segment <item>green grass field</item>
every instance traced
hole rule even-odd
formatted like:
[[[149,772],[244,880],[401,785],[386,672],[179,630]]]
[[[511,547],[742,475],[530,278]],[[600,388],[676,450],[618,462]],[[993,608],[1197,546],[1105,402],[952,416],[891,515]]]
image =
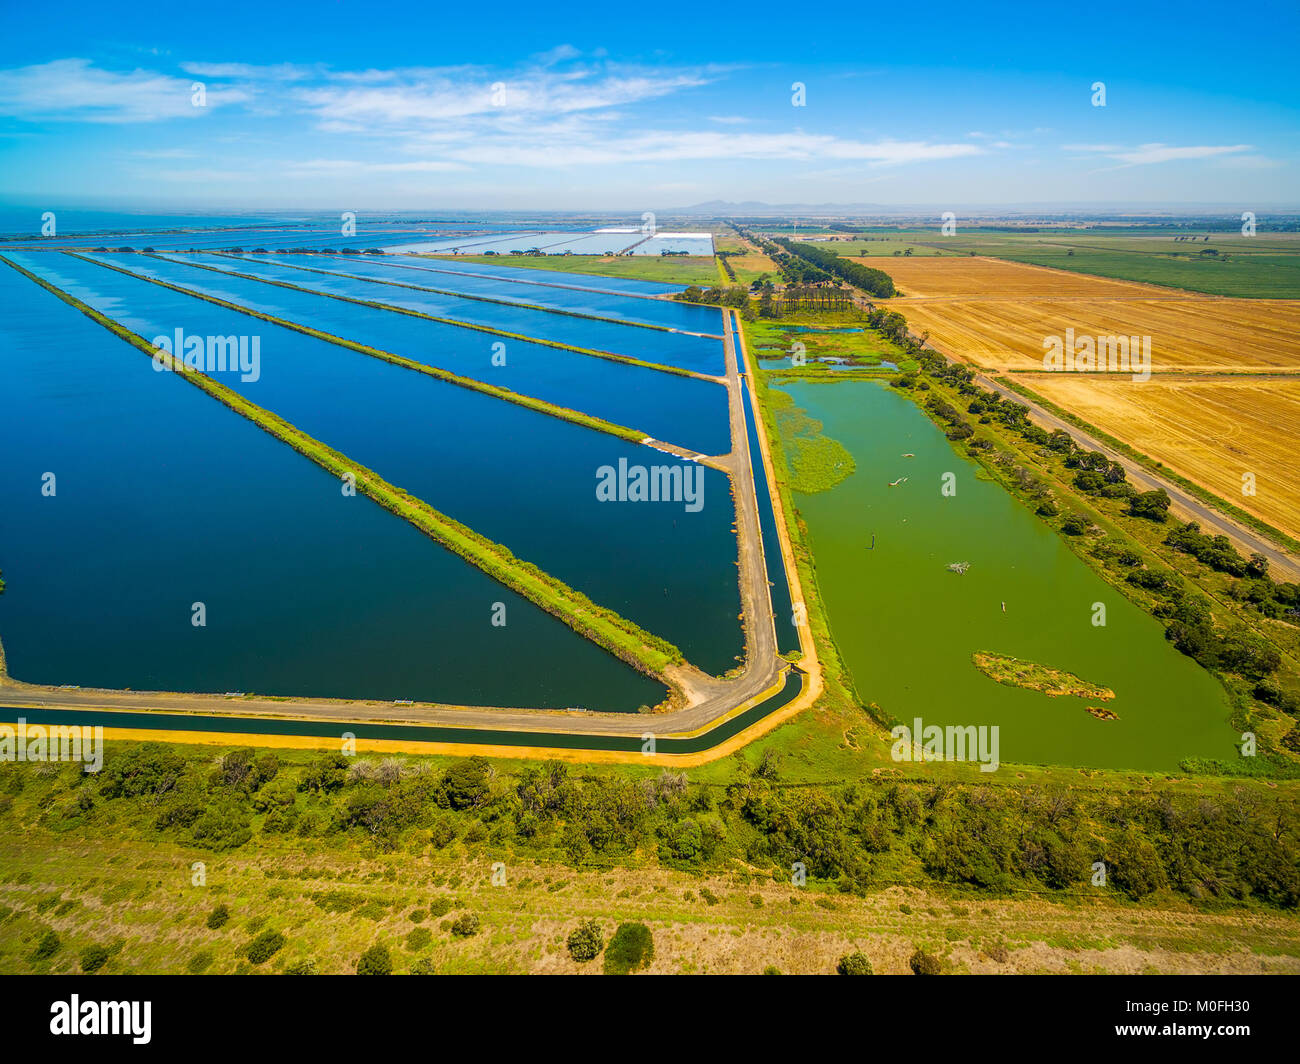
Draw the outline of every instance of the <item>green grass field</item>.
[[[1103,277],[1174,287],[1215,295],[1244,298],[1300,298],[1300,234],[1262,232],[1250,238],[1237,231],[1176,234],[1165,232],[1088,229],[1059,229],[1020,234],[983,231],[959,222],[954,236],[942,236],[938,222],[931,228],[875,232],[850,240],[837,239],[824,244],[839,255],[891,258],[910,249],[913,256],[976,254]]]

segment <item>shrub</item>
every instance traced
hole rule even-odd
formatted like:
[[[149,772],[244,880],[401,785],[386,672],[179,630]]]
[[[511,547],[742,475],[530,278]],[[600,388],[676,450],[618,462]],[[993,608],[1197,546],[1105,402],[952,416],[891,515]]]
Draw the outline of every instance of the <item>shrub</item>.
[[[286,939],[282,934],[273,930],[266,930],[253,939],[246,949],[246,955],[251,963],[257,965],[263,964],[284,946]]]
[[[185,759],[165,744],[150,742],[130,747],[106,765],[102,773],[100,793],[108,798],[162,795],[172,790],[183,773],[185,766]]]
[[[447,769],[442,781],[442,790],[447,802],[453,810],[460,811],[479,804],[486,798],[489,788],[490,762],[484,757],[474,757],[454,763]]]
[[[591,919],[580,922],[567,938],[567,947],[572,959],[579,963],[586,963],[596,958],[604,947],[603,931],[597,921]]]
[[[210,967],[214,960],[214,956],[212,950],[202,950],[193,956],[187,964],[187,971],[191,974],[198,975],[203,973]]]
[[[89,974],[99,971],[108,961],[110,954],[107,948],[99,945],[92,945],[83,950],[80,957],[80,964],[83,971]]]
[[[451,925],[450,930],[452,934],[458,937],[469,937],[477,934],[480,929],[480,920],[477,914],[470,911],[459,916]]]
[[[363,953],[357,962],[356,971],[358,975],[392,975],[392,962],[388,949],[380,943],[376,943]]]
[[[1062,531],[1069,535],[1074,536],[1086,534],[1090,527],[1090,523],[1084,516],[1077,514],[1070,514],[1066,516],[1061,525]]]
[[[422,927],[416,927],[410,931],[406,937],[406,943],[407,949],[413,952],[417,952],[429,945],[432,939],[432,935],[428,928]]]
[[[61,948],[61,941],[55,930],[49,929],[41,935],[33,952],[33,958],[37,960],[47,959],[55,955]]]
[[[867,957],[860,950],[843,956],[837,962],[836,970],[839,975],[873,975],[873,969]]]
[[[291,962],[284,968],[284,974],[292,976],[308,976],[317,974],[317,965],[315,960],[310,958],[304,958]]]
[[[654,956],[653,939],[650,929],[644,923],[623,923],[616,930],[605,951],[604,972],[609,975],[620,975],[627,974],[649,965]]]
[[[1138,493],[1129,498],[1129,512],[1131,516],[1142,517],[1161,524],[1167,520],[1171,500],[1167,493],[1161,489]]]
[[[243,845],[251,839],[252,835],[248,811],[234,798],[222,798],[206,808],[192,824],[191,833],[193,841],[199,846],[218,851],[233,849]]]
[[[413,962],[410,969],[410,974],[415,975],[437,975],[434,963],[429,957],[422,957]]]
[[[909,965],[913,973],[917,975],[942,975],[942,967],[940,961],[932,955],[921,949],[917,949],[909,959]]]
[[[778,976],[783,974],[781,970],[774,965],[769,965],[763,970],[762,974],[766,976],[774,975]]]
[[[438,919],[446,915],[450,910],[452,906],[451,900],[445,897],[439,897],[431,901],[429,907],[429,916],[433,919]]]
[[[1113,848],[1113,861],[1107,861],[1113,882],[1130,897],[1137,900],[1164,887],[1167,881],[1158,852],[1149,840],[1130,831],[1120,838]]]

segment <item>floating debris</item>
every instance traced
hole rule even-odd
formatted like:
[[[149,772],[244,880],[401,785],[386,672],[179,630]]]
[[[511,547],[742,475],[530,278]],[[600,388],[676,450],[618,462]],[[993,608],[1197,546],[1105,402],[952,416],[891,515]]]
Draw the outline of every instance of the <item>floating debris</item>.
[[[1097,719],[1105,721],[1114,720],[1118,719],[1118,715],[1112,710],[1106,707],[1088,706],[1085,710]]]
[[[887,486],[892,487],[896,486],[905,481],[908,480],[908,477],[904,476],[892,482]]]
[[[948,564],[946,568],[950,571],[960,574],[964,574],[970,566],[970,562],[956,562]]]
[[[901,456],[905,458],[911,458],[916,456],[912,453],[905,453]]]

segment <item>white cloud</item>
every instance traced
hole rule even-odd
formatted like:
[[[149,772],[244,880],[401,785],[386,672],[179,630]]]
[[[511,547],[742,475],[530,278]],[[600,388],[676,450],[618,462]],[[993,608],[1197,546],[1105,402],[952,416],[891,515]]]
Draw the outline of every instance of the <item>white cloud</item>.
[[[205,109],[191,103],[191,80],[137,69],[126,73],[98,69],[85,59],[72,58],[0,71],[0,115],[30,120],[81,121],[105,123],[146,122],[203,115]],[[239,88],[207,92],[207,108],[245,101],[249,95]]]
[[[1012,146],[976,133],[952,143],[923,138],[870,138],[797,130],[758,132],[742,114],[699,115],[692,124],[687,93],[721,79],[729,68],[711,65],[650,68],[583,59],[573,47],[563,44],[511,72],[465,66],[333,71],[321,66],[188,61],[180,66],[184,77],[146,71],[111,72],[78,58],[0,72],[0,113],[30,118],[106,122],[147,122],[204,113],[190,104],[192,78],[206,81],[209,106],[236,102],[246,116],[256,118],[277,107],[276,134],[287,146],[249,168],[302,180],[380,179],[496,167],[558,172],[575,167],[773,160],[847,172],[965,158]],[[204,151],[191,142],[173,147],[125,146],[137,160],[203,158]],[[287,147],[294,137],[312,142],[307,159]],[[175,180],[205,172],[175,169],[153,175]]]
[[[181,64],[181,69],[194,76],[224,79],[287,81],[301,80],[323,73],[322,68],[288,63],[269,65],[261,65],[241,63],[221,63],[187,62]]]
[[[886,140],[867,142],[800,132],[770,134],[658,131],[583,140],[576,138],[558,144],[548,139],[521,141],[515,138],[477,139],[446,151],[450,157],[473,163],[543,167],[562,167],[630,162],[641,163],[704,160],[770,159],[805,161],[854,161],[875,166],[898,165],[983,154],[983,150],[975,145]]]
[[[1151,143],[1129,148],[1112,145],[1064,145],[1064,150],[1103,154],[1128,166],[1146,165],[1168,162],[1211,158],[1248,151],[1253,147],[1247,144],[1208,146],[1172,146],[1159,143]]]
[[[391,72],[385,85],[377,75],[373,84],[326,84],[295,90],[294,97],[300,105],[326,124],[354,123],[373,132],[393,127],[410,128],[478,115],[563,114],[600,110],[667,96],[681,90],[706,84],[710,77],[700,70],[654,73],[597,73],[584,70],[559,71],[549,69],[499,76],[477,72],[450,73],[445,71]]]

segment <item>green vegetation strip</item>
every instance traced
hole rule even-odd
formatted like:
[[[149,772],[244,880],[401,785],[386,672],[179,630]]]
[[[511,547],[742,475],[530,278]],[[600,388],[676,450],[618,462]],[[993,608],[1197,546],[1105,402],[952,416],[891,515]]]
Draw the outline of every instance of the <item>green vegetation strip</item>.
[[[1069,695],[1106,701],[1115,698],[1113,690],[1082,679],[1068,672],[1033,662],[991,652],[974,652],[971,660],[982,673],[1001,684],[1038,691],[1050,697]]]
[[[147,257],[189,266],[225,276],[237,277],[314,296],[327,298],[380,310],[419,318],[437,323],[546,347],[574,352],[638,367],[687,377],[700,378],[705,376],[683,368],[655,363],[629,356],[529,336],[478,324],[437,316],[395,305],[306,288],[288,282],[164,256],[154,253]],[[501,304],[543,310],[523,304],[510,304],[503,300],[483,300]],[[625,324],[614,319],[601,318],[596,320]],[[400,285],[407,288],[418,289],[415,285]],[[435,289],[422,289],[431,292],[440,291]],[[312,270],[324,274],[330,271]],[[391,282],[378,281],[374,283],[387,284]],[[357,276],[357,280],[371,280]],[[111,264],[88,260],[103,265]],[[332,274],[336,276],[352,276],[341,274]]]
[[[510,402],[525,408],[639,444],[651,437],[645,433],[539,399],[469,378],[389,352],[268,314],[204,293],[159,279],[138,274],[114,264],[69,253],[74,258],[243,314],[430,376],[438,380]]]
[[[768,393],[770,407],[776,419],[781,436],[789,445],[790,487],[808,495],[830,490],[853,474],[857,466],[852,455],[842,443],[824,434],[822,422],[809,416],[803,409],[798,407],[788,393],[772,388]]]
[[[358,490],[507,587],[564,622],[575,631],[641,671],[660,678],[666,667],[685,660],[679,648],[614,612],[591,602],[586,596],[536,566],[514,556],[510,550],[436,510],[362,466],[204,374],[173,360],[170,368],[180,376],[337,477],[354,476]],[[0,255],[0,260],[153,359],[159,353],[147,340],[50,283]]]
[[[480,265],[492,265],[582,276],[622,278],[681,285],[710,283],[716,274],[712,256],[685,256],[619,255],[611,257],[595,255],[453,255],[416,253],[411,256],[433,262],[447,260]],[[654,296],[620,292],[619,295],[634,295],[638,298],[655,298]]]
[[[994,377],[998,383],[1033,401],[1057,416],[1091,435],[1145,468],[1174,483],[1195,497],[1271,539],[1278,545],[1292,552],[1300,551],[1300,542],[1287,534],[1174,471],[1170,468],[1041,396],[1018,382],[1006,377]]]
[[[858,717],[862,707],[878,725],[889,723],[877,704],[865,701],[857,693],[833,636],[806,524],[800,514],[794,498],[794,479],[787,451],[787,442],[780,433],[775,408],[780,402],[779,394],[792,404],[792,397],[768,385],[769,372],[757,369],[750,378],[762,424],[761,431],[767,440],[772,467],[772,480],[781,504],[781,518],[785,523],[809,625],[813,635],[825,688],[818,705],[827,708],[834,707]],[[746,346],[752,352],[753,347],[746,335]],[[742,332],[750,323],[741,323]]]
[[[370,283],[431,293],[461,299],[541,312],[551,314],[670,333],[681,331],[665,325],[630,320],[525,302],[455,291],[348,273],[338,270],[327,270],[279,260],[272,256],[256,257],[250,254],[238,255],[226,252],[213,252],[213,254],[239,261],[256,262],[266,261],[287,268],[336,277],[342,277]],[[200,268],[216,269],[208,265],[186,260],[179,251],[164,254],[152,253],[150,257],[181,262]],[[455,323],[471,329],[475,326],[459,321]],[[260,277],[253,277],[257,280],[265,280]],[[656,364],[647,364],[660,369]],[[241,277],[250,276],[240,273]]]

